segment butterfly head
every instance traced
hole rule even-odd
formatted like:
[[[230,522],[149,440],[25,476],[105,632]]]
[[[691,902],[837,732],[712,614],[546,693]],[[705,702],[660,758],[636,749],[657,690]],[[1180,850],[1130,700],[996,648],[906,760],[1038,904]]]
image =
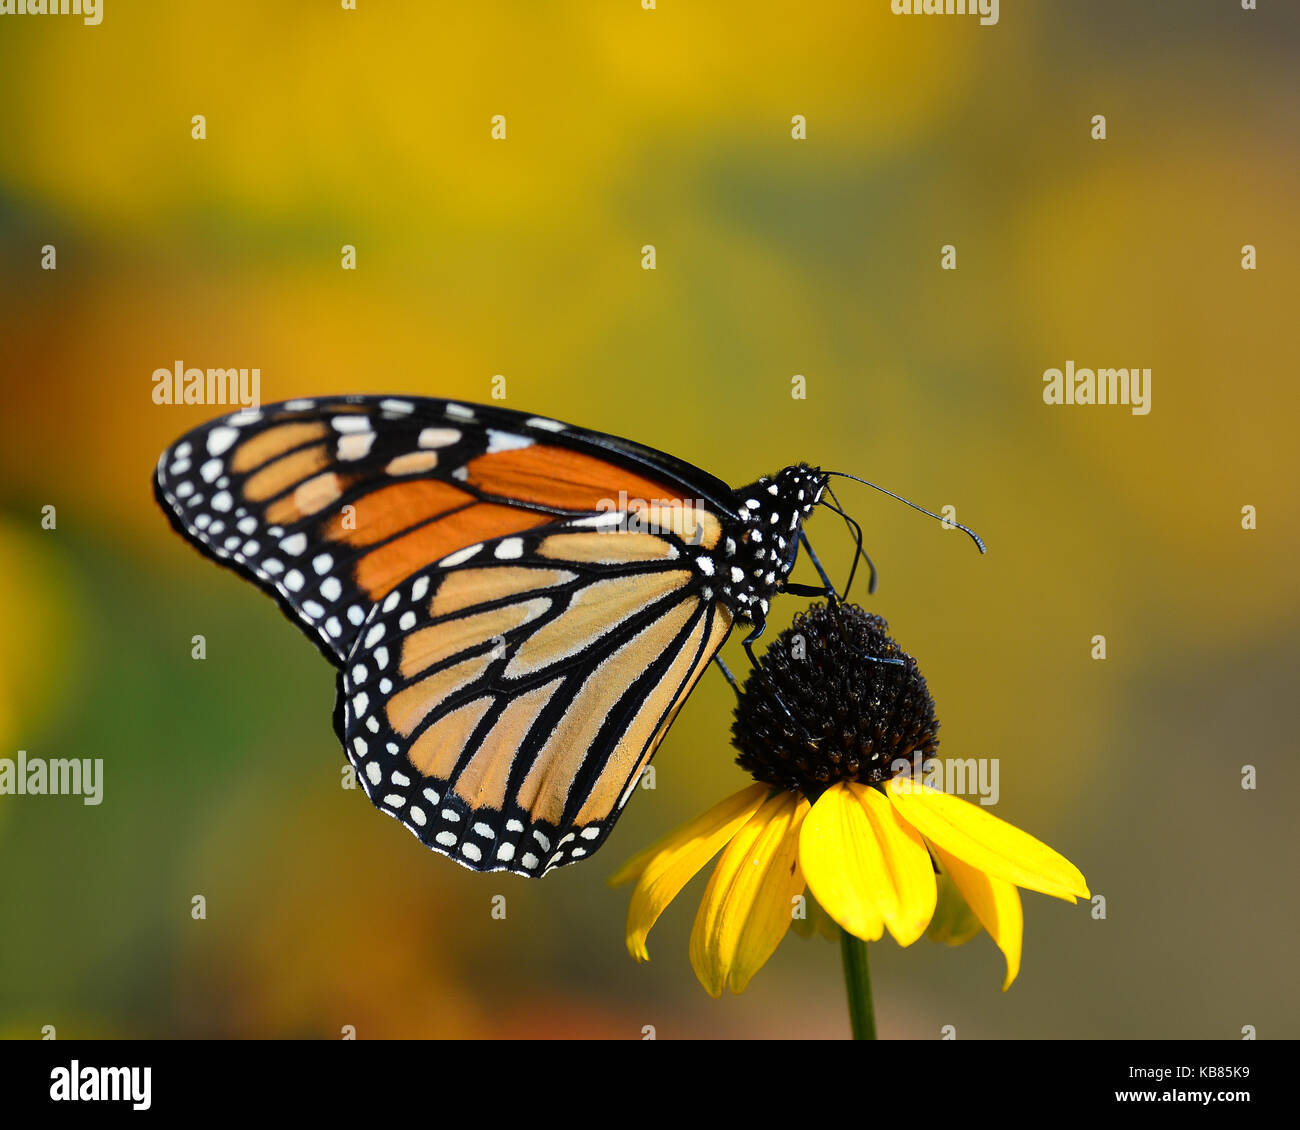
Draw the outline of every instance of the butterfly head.
[[[826,485],[826,475],[818,468],[798,463],[735,491],[741,523],[735,535],[727,537],[722,565],[722,597],[742,617],[752,620],[766,616],[771,599],[779,589],[793,566],[797,553],[802,525],[822,498]]]

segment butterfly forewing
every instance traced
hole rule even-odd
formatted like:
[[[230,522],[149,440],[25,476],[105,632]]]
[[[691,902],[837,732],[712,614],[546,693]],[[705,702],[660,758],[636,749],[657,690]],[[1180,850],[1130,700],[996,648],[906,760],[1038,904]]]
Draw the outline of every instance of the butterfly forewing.
[[[499,409],[471,408],[451,402],[390,397],[353,397],[327,401],[293,401],[227,417],[194,430],[161,456],[156,474],[155,491],[176,528],[204,552],[270,591],[335,664],[345,660],[371,607],[405,577],[468,546],[540,526],[558,515],[606,513],[622,497],[675,499],[684,487],[625,449],[608,454],[594,433],[572,433],[554,421]],[[705,476],[704,489],[717,494]]]

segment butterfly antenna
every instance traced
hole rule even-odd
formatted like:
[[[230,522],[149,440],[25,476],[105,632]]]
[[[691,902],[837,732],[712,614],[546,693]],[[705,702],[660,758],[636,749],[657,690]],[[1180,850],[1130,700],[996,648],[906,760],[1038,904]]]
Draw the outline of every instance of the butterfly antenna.
[[[841,516],[855,538],[856,551],[844,592],[846,600],[855,578],[859,557],[866,562],[869,570],[868,594],[874,594],[877,588],[878,572],[872,560],[863,548],[864,537],[861,525],[843,509],[832,489],[828,485],[827,490],[835,505],[822,500],[821,504]]]
[[[909,507],[935,519],[945,526],[957,528],[968,534],[978,548],[981,554],[986,553],[986,546],[982,539],[970,528],[942,517],[879,485],[849,473],[833,471],[825,471],[826,475],[846,478],[866,485],[903,503]]]

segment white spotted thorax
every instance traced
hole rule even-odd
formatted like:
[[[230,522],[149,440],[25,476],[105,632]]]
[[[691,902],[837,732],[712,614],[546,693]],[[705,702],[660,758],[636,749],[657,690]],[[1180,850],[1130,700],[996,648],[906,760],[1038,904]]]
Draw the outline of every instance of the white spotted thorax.
[[[802,524],[822,497],[827,479],[823,471],[803,463],[786,468],[735,492],[744,526],[738,537],[728,536],[717,551],[721,561],[718,596],[738,616],[752,621],[765,619],[772,598],[783,584],[795,561]]]

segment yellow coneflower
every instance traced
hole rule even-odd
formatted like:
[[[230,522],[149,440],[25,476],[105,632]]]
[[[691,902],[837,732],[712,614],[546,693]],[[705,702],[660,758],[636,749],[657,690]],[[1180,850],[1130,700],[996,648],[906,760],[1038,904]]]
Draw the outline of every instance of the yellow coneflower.
[[[1018,887],[1072,901],[1089,895],[1083,876],[1069,861],[1031,836],[975,805],[927,786],[912,774],[937,748],[934,704],[916,663],[889,638],[886,622],[852,605],[818,606],[803,614],[777,639],[744,685],[732,730],[740,764],[757,780],[634,857],[610,881],[615,885],[635,881],[627,921],[627,948],[638,961],[648,960],[647,934],[672,899],[720,851],[691,932],[690,959],[698,978],[710,995],[743,991],[811,901],[841,927],[852,1003],[854,979],[866,985],[865,945],[888,930],[900,945],[910,945],[928,931],[934,940],[960,945],[983,926],[1006,957],[1005,991],[1019,970],[1023,922]],[[869,995],[864,1015],[855,1015],[855,1034],[870,1034]]]

